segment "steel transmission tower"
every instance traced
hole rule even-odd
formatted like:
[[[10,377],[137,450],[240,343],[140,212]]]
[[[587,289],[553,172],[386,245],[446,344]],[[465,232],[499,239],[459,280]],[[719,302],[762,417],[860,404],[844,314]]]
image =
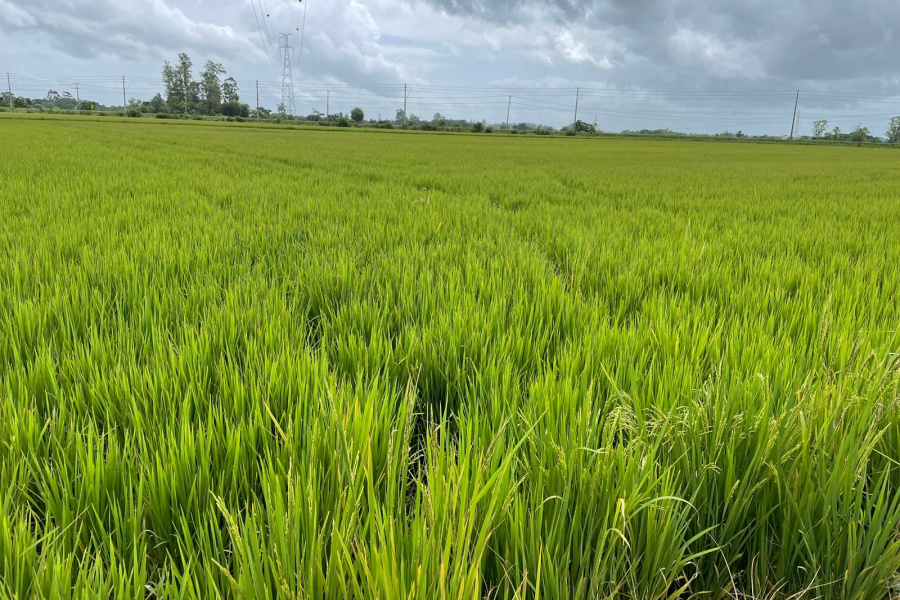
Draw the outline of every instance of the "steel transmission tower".
[[[292,47],[289,43],[289,39],[292,34],[280,34],[282,44],[281,48],[283,52],[282,94],[281,109],[282,117],[291,116],[295,115],[295,101],[292,74],[291,53]]]

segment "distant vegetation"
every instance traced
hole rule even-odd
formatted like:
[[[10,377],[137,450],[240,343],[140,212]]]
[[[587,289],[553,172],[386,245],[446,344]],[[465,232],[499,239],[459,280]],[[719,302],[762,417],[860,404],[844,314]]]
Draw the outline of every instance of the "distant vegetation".
[[[193,60],[185,53],[180,53],[174,64],[165,60],[162,72],[164,94],[158,93],[148,100],[129,99],[126,106],[104,106],[94,100],[74,98],[70,92],[50,89],[45,98],[12,97],[12,110],[48,112],[79,112],[108,115],[124,114],[130,117],[153,116],[161,118],[172,118],[245,120],[250,119],[280,123],[289,122],[341,127],[359,126],[386,129],[400,128],[426,131],[524,134],[598,135],[604,133],[599,124],[581,121],[558,128],[534,122],[490,123],[486,120],[457,119],[437,112],[430,118],[405,113],[403,108],[397,108],[393,118],[365,118],[364,107],[355,107],[347,114],[341,111],[325,112],[315,109],[305,115],[289,115],[285,106],[278,106],[274,111],[263,107],[254,108],[241,100],[238,82],[230,77],[222,64],[210,60],[205,63],[198,79],[194,79]],[[796,133],[793,139],[850,143],[900,143],[900,115],[891,119],[884,137],[879,137],[861,124],[846,133],[838,127],[829,130],[828,120],[815,120],[811,137]],[[619,134],[627,136],[778,140],[789,136],[758,135],[752,137],[739,130],[708,134],[684,133],[664,128],[658,129],[624,130]],[[0,97],[0,112],[8,110],[10,103],[9,92],[1,92]]]

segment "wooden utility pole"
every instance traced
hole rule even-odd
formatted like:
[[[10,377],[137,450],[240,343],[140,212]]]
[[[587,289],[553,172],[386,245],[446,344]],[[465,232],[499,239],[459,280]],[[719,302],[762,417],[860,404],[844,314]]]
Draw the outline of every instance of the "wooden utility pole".
[[[577,136],[577,124],[578,120],[577,117],[578,111],[578,107],[580,92],[580,88],[576,88],[576,94],[575,109],[573,125],[573,134]]]
[[[11,90],[11,88],[10,73],[7,72],[8,91],[9,97],[8,95],[9,105],[10,109],[13,109],[13,98]]]
[[[259,83],[257,79],[256,84],[256,119],[258,123],[260,119],[260,117],[259,88]]]
[[[127,110],[126,92],[125,77],[126,76],[122,76],[122,80],[123,100],[123,116],[127,116],[126,110]]]
[[[403,126],[406,126],[407,122],[407,101],[408,97],[407,88],[407,84],[404,84],[404,94],[403,117]]]
[[[506,128],[508,132],[509,130],[510,113],[511,101],[511,95],[509,95],[508,100],[508,105],[506,121]]]

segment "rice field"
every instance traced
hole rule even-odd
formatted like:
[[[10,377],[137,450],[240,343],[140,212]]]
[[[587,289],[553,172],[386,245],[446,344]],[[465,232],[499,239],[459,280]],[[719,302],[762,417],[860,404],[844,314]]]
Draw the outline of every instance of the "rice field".
[[[805,598],[886,600],[900,593],[900,152],[868,148],[260,129],[251,127],[4,119],[0,121],[0,537],[0,598],[215,598],[546,599]]]

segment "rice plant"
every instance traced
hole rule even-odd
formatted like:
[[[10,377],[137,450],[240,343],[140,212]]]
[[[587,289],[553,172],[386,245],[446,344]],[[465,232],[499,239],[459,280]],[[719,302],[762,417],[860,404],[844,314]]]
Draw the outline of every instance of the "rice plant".
[[[249,127],[2,120],[0,129],[0,425],[0,598],[416,598],[581,599],[767,598],[886,599],[900,594],[900,210],[895,196],[900,164],[891,150],[744,144],[418,135],[279,130]]]

